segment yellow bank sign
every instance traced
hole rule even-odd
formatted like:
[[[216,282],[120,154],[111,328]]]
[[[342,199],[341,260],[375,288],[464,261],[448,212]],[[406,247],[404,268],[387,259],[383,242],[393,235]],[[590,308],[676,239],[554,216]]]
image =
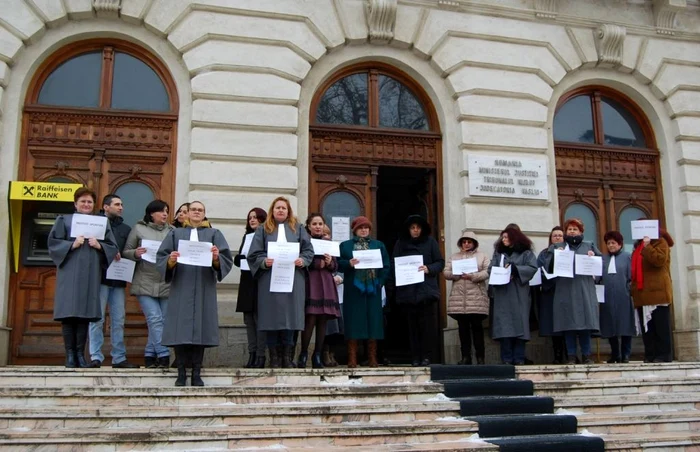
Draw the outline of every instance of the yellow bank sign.
[[[31,200],[46,201],[73,202],[73,196],[75,191],[83,185],[81,184],[68,184],[58,183],[34,182],[12,181],[10,187],[9,200]]]

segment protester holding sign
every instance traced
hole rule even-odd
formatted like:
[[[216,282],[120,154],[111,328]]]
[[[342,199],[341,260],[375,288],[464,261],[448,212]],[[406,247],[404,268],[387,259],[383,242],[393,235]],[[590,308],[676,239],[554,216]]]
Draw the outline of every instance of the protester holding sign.
[[[501,240],[497,243],[494,255],[489,266],[489,275],[493,274],[495,268],[505,268],[510,269],[510,281],[506,284],[492,286],[493,298],[492,337],[500,341],[501,347],[501,361],[505,364],[523,365],[525,361],[525,344],[530,338],[529,314],[531,305],[529,281],[538,269],[535,255],[532,251],[532,242],[518,229],[508,226],[501,234]]]
[[[672,238],[666,230],[659,228],[659,239],[646,238],[637,241],[632,255],[631,286],[631,292],[638,315],[642,331],[645,351],[645,362],[671,362],[673,358],[671,321],[670,316],[670,306],[673,302],[673,291],[670,270],[671,253],[670,248],[675,244]]]
[[[267,220],[267,214],[262,208],[256,207],[248,211],[245,233],[242,239],[238,254],[234,257],[234,265],[241,268],[237,300],[236,312],[242,312],[245,326],[246,324],[247,342],[249,358],[245,368],[264,368],[266,359],[265,353],[266,347],[266,334],[258,330],[258,290],[257,281],[252,275],[246,257],[252,244],[253,233]]]
[[[424,273],[423,282],[406,285],[396,285],[396,302],[401,308],[405,316],[408,327],[413,366],[426,366],[430,365],[433,338],[435,337],[436,307],[440,297],[440,291],[437,278],[444,267],[445,261],[440,251],[438,243],[431,235],[431,228],[427,221],[420,215],[411,215],[405,221],[393,250],[394,259],[403,257],[416,256],[422,257],[422,264],[411,271]]]
[[[390,266],[389,256],[383,243],[370,238],[371,222],[365,216],[358,216],[352,221],[351,228],[354,237],[341,243],[340,248],[341,255],[338,261],[339,271],[344,274],[343,309],[344,326],[348,347],[348,368],[357,367],[357,356],[358,340],[368,339],[368,359],[370,367],[377,367],[377,340],[384,338],[382,301],[381,297],[382,287],[389,276]],[[378,250],[382,260],[382,268],[357,268],[362,265],[362,260],[355,257],[354,253],[369,250]]]
[[[577,355],[577,336],[582,355],[581,363],[592,364],[591,356],[591,335],[599,332],[599,310],[594,280],[592,276],[575,274],[575,268],[573,277],[557,277],[555,291],[553,309],[553,323],[555,332],[563,332],[566,343],[568,356],[567,364],[575,364]],[[550,246],[544,259],[544,269],[552,273],[554,266],[555,252],[565,250],[573,251],[575,255],[601,256],[601,253],[593,243],[583,240],[584,225],[582,221],[576,218],[571,218],[564,223],[565,237],[563,243],[555,243]]]
[[[291,205],[286,197],[277,197],[272,203],[263,226],[256,229],[247,258],[253,277],[258,280],[258,330],[266,333],[267,345],[272,368],[292,368],[293,332],[304,329],[305,285],[305,268],[311,264],[314,254],[309,235],[295,216]],[[277,284],[281,286],[289,283],[289,291],[273,290],[273,285]],[[283,256],[291,261],[284,261],[272,256]]]
[[[602,282],[604,286],[604,303],[600,303],[600,332],[602,337],[608,338],[611,349],[611,356],[607,363],[628,363],[630,358],[632,343],[632,336],[636,335],[634,307],[630,294],[631,270],[631,255],[623,250],[623,235],[617,231],[610,231],[605,234],[604,238],[609,254],[603,257],[603,271]]]
[[[483,324],[489,313],[489,301],[486,288],[489,262],[488,256],[478,250],[479,243],[475,234],[468,231],[463,233],[457,244],[460,251],[448,257],[443,274],[445,278],[452,281],[452,288],[448,299],[447,314],[458,322],[458,326],[462,357],[458,364],[463,365],[472,365],[472,335],[477,364],[485,364],[485,350]],[[459,273],[454,270],[454,264],[469,259],[473,259],[477,268],[476,272],[468,273]]]
[[[61,322],[66,355],[65,368],[89,367],[84,354],[88,333],[89,323],[102,320],[102,311],[100,301],[101,276],[118,252],[118,247],[111,228],[105,224],[104,240],[99,240],[94,237],[74,236],[70,233],[74,215],[62,215],[57,217],[48,237],[48,248],[50,257],[57,267],[54,306],[54,320]],[[74,199],[76,213],[88,216],[92,216],[96,198],[95,192],[85,187],[75,190]]]
[[[232,267],[232,258],[230,249],[222,233],[218,230],[204,225],[205,205],[198,201],[194,201],[189,205],[188,218],[183,228],[171,230],[165,238],[157,254],[157,266],[165,281],[171,283],[171,288],[162,341],[163,345],[174,347],[176,352],[178,375],[175,386],[184,386],[186,382],[186,366],[192,366],[191,386],[203,386],[201,370],[205,348],[218,346],[219,342],[217,295],[216,284],[228,274]],[[210,244],[209,251],[211,258],[208,266],[184,264],[181,260],[180,249],[190,242],[201,242]]]
[[[539,329],[539,336],[544,337],[550,336],[552,339],[553,352],[554,356],[553,364],[562,364],[566,362],[566,350],[563,335],[563,333],[554,331],[553,318],[553,310],[555,287],[558,278],[549,279],[543,275],[541,285],[532,288],[533,295],[533,303],[536,299],[537,306]],[[564,232],[561,226],[556,226],[550,231],[548,247],[555,244],[564,242]],[[539,253],[537,262],[539,271],[545,264],[545,259],[548,249],[546,248]]]
[[[170,349],[162,344],[162,338],[165,319],[167,313],[170,284],[165,282],[156,264],[157,252],[162,242],[175,227],[167,223],[169,207],[165,201],[159,200],[153,200],[145,207],[145,216],[134,225],[127,239],[123,254],[124,258],[136,261],[136,265],[130,291],[132,295],[136,296],[146,319],[148,330],[148,338],[145,350],[145,368],[152,368],[159,367],[166,368],[170,365]],[[151,245],[157,245],[156,252],[152,254]]]
[[[306,286],[305,327],[302,336],[302,344],[296,368],[305,368],[307,363],[308,349],[315,329],[316,335],[315,348],[312,357],[312,368],[324,368],[321,358],[324,345],[328,320],[340,318],[340,306],[334,277],[334,273],[337,269],[337,259],[329,254],[316,254],[309,268]],[[311,213],[306,220],[306,228],[312,240],[324,240],[324,229],[325,223],[321,213]]]

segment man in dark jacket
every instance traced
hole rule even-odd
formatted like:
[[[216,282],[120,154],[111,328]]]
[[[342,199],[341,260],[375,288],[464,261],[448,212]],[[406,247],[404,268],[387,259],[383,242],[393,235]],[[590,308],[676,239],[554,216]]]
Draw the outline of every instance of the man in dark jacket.
[[[111,321],[110,335],[112,348],[111,352],[112,362],[112,367],[121,368],[136,368],[140,366],[128,362],[126,358],[126,349],[124,341],[125,303],[125,281],[106,279],[106,268],[103,272],[100,290],[100,297],[102,316],[100,321],[90,323],[89,341],[91,360],[90,367],[96,368],[101,367],[104,356],[101,350],[104,340],[104,320],[108,304]],[[118,246],[118,252],[114,260],[120,260],[131,228],[123,222],[122,214],[123,210],[123,204],[120,196],[109,194],[103,198],[103,213],[108,219]]]

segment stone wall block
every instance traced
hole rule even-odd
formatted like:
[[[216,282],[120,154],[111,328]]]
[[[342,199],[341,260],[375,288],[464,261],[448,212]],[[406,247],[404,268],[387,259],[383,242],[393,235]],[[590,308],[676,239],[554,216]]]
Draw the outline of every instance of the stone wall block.
[[[688,87],[693,87],[700,90],[700,67],[671,64],[666,63],[659,75],[650,87],[655,95],[660,98],[664,99],[675,92],[679,86]],[[700,105],[696,108],[700,109]]]
[[[369,29],[367,25],[365,7],[365,0],[346,1],[340,0],[332,0],[337,11],[338,17],[342,24],[342,27],[345,32],[345,40],[351,43],[363,43],[367,41],[369,33]]]
[[[700,165],[692,164],[680,164],[677,168],[677,172],[676,176],[680,186],[689,186],[700,187]],[[698,231],[698,237],[700,237],[700,231]]]
[[[193,108],[192,121],[198,121],[243,126],[281,128],[295,129],[298,124],[298,111],[296,107],[284,105],[278,105],[243,102],[221,101],[200,99],[193,102]]]
[[[230,187],[255,191],[266,190],[277,190],[288,193],[298,188],[298,169],[290,165],[283,165],[252,163],[247,162],[203,161],[195,160],[190,163],[190,184],[197,186],[219,187],[223,189]]]
[[[700,193],[696,192],[682,192],[680,195],[680,206],[682,211],[688,211],[686,212],[696,213],[700,215]]]
[[[665,61],[674,60],[696,64],[700,63],[700,43],[696,42],[681,41],[677,41],[665,39],[656,39],[649,39],[646,48],[643,59],[640,64],[638,70],[641,76],[649,80],[654,80]]]
[[[168,34],[171,28],[177,20],[181,20],[187,10],[191,10],[192,0],[152,0],[152,5],[144,19],[144,26],[159,35],[164,36]]]
[[[596,41],[598,53],[598,58],[599,66],[604,67],[617,67],[622,63],[623,49],[626,33],[626,28],[621,26],[609,24],[602,24],[596,31]]]
[[[63,6],[63,2],[54,0],[32,0],[33,3],[39,11],[41,20],[49,27],[55,27],[64,23],[68,20],[67,13]]]
[[[214,41],[208,41],[184,53],[183,58],[189,70],[194,73],[205,71],[212,68],[222,68],[234,70],[246,70],[252,72],[262,72],[278,74],[295,81],[301,82],[311,68],[310,63],[290,49],[284,47],[238,42]]]
[[[643,41],[647,38],[633,35],[627,35],[624,41],[624,45],[622,51],[622,61],[618,69],[620,71],[626,73],[631,73],[635,70]]]
[[[120,13],[120,17],[127,22],[134,23],[142,23],[146,12],[153,0],[122,0],[122,3]]]
[[[688,159],[693,160],[700,161],[700,142],[684,141],[680,141],[677,145],[678,152],[674,153],[672,161],[676,161],[680,159]]]
[[[697,114],[700,110],[700,91],[694,91],[678,90],[666,100],[667,111],[668,110],[670,116],[690,114]]]
[[[3,0],[0,9],[2,13],[2,19],[6,26],[12,27],[22,40],[32,42],[38,38],[45,30],[45,26],[43,22],[27,4],[20,0]]]
[[[676,123],[678,127],[679,133],[683,136],[700,138],[700,117],[681,117],[676,119]]]
[[[518,99],[503,97],[483,95],[466,95],[458,98],[459,115],[477,119],[481,117],[495,122],[512,123],[527,123],[534,125],[544,126],[547,120],[548,108],[540,103],[527,99]]]
[[[552,226],[547,219],[552,217],[550,208],[546,206],[532,206],[518,205],[516,200],[505,209],[500,202],[502,198],[493,198],[493,204],[480,202],[475,203],[469,202],[472,196],[464,205],[465,213],[467,220],[466,228],[470,230],[493,230],[493,238],[481,237],[480,244],[483,250],[487,250],[487,255],[492,248],[491,246],[500,232],[507,224],[515,222],[526,232],[537,231],[543,234],[548,234]]]
[[[483,122],[469,121],[462,121],[461,124],[463,146],[470,148],[497,149],[506,150],[530,150],[543,153],[548,148],[548,133],[546,128],[515,125],[508,125]]]
[[[4,57],[3,60],[7,60],[11,63],[16,55],[23,46],[22,41],[4,27],[0,25],[0,56]]]
[[[86,19],[94,17],[93,3],[92,0],[63,0],[68,15],[70,19],[78,20],[79,19]]]
[[[582,64],[583,68],[595,66],[598,62],[598,55],[596,46],[595,31],[588,28],[569,28],[568,32],[579,49],[579,56],[582,60]]]
[[[9,83],[10,71],[9,67],[6,62],[0,61],[0,86],[5,86]]]
[[[230,220],[235,220],[240,222],[242,226],[234,226],[241,229],[240,233],[241,235],[244,227],[248,212],[254,207],[259,207],[267,211],[271,203],[278,195],[273,193],[241,192],[232,195],[232,192],[220,192],[209,190],[195,189],[189,192],[189,200],[199,199],[206,204],[208,213],[212,213],[213,217],[225,217]],[[296,196],[289,195],[285,195],[290,202],[295,213],[300,214],[296,211],[298,203]],[[240,235],[238,238],[240,242]]]
[[[548,103],[553,92],[552,87],[536,74],[532,73],[525,73],[496,69],[473,67],[463,67],[448,75],[447,82],[454,94],[474,92],[479,93],[489,92],[512,93],[514,97],[527,97],[532,98],[544,104]]]
[[[304,22],[291,20],[282,20],[264,17],[259,17],[204,11],[193,11],[173,29],[168,38],[177,49],[183,49],[203,39],[207,39],[205,35],[213,35],[230,37],[234,40],[247,41],[258,41],[290,46],[307,59],[315,60],[321,57],[326,51],[325,47]]]
[[[398,4],[398,0],[366,0],[365,8],[369,33],[369,39],[371,43],[378,44],[387,44],[394,36],[394,28],[396,24],[396,19]]]
[[[402,5],[398,8],[393,40],[391,42],[392,46],[403,48],[408,48],[413,45],[414,37],[420,24],[421,18],[423,13],[423,9],[406,5]]]
[[[197,156],[218,156],[251,160],[262,159],[269,161],[279,160],[289,162],[297,162],[298,136],[291,133],[283,133],[261,132],[246,130],[235,130],[193,127],[192,132],[192,142],[190,154],[192,158],[203,159]]]
[[[289,103],[298,103],[301,88],[299,84],[272,74],[262,74],[239,72],[216,71],[208,72],[195,76],[192,80],[192,90],[195,97],[202,94],[216,98],[216,96],[268,99],[272,101],[283,101]]]

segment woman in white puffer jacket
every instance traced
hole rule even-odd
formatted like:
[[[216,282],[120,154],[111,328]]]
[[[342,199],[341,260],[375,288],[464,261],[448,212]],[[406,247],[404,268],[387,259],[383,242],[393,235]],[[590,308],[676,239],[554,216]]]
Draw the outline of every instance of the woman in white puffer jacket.
[[[452,288],[448,300],[447,313],[458,322],[462,356],[458,364],[463,365],[472,364],[472,336],[477,364],[484,364],[485,350],[484,342],[483,321],[488,317],[489,309],[489,301],[486,284],[488,277],[489,257],[478,250],[478,241],[474,233],[467,231],[460,238],[457,243],[460,252],[456,253],[449,257],[445,266],[444,273],[445,278],[452,281]],[[457,274],[453,271],[453,262],[461,259],[474,259],[479,271],[473,273]]]

